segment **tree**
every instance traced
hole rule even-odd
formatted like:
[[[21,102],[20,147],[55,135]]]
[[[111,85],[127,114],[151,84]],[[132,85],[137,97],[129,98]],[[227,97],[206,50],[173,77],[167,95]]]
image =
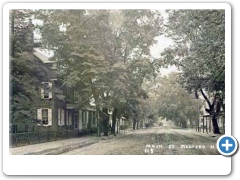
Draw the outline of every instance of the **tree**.
[[[43,20],[43,25],[41,28],[44,46],[54,51],[54,57],[59,63],[59,73],[62,78],[64,85],[68,87],[78,87],[79,92],[86,101],[81,101],[88,103],[88,100],[93,98],[98,112],[105,108],[113,110],[113,120],[112,133],[115,133],[115,127],[116,119],[121,117],[125,111],[121,110],[122,108],[132,112],[136,111],[137,105],[139,104],[137,98],[143,98],[145,94],[141,87],[144,78],[155,75],[156,71],[155,59],[151,58],[149,47],[156,42],[155,38],[161,33],[162,23],[161,15],[157,11],[143,10],[52,10],[42,11],[39,12],[38,18]],[[102,121],[106,120],[105,116],[102,116]]]
[[[11,73],[10,78],[11,92],[10,90],[11,112],[11,123],[27,123],[33,121],[33,115],[34,117],[33,108],[33,101],[37,96],[37,88],[40,83],[40,80],[38,74],[42,69],[36,66],[35,59],[32,54],[33,48],[38,44],[34,43],[33,36],[34,25],[32,23],[31,18],[32,14],[31,11],[25,10],[10,10],[10,22],[9,26],[10,34],[10,71]]]
[[[115,112],[119,112],[113,114],[113,120],[112,133],[115,133],[115,126],[116,116],[120,117],[122,111],[117,108],[124,106],[130,106],[134,109],[137,103],[136,100],[143,92],[141,89],[141,84],[143,81],[144,77],[154,75],[155,70],[153,60],[152,63],[149,48],[155,42],[154,37],[160,34],[161,18],[159,14],[148,11],[132,10],[112,11],[103,11],[88,11],[89,15],[93,17],[87,23],[88,27],[91,31],[86,36],[87,41],[83,43],[90,45],[100,53],[109,63],[111,67],[109,67],[110,70],[103,79],[110,85],[109,90],[111,95],[108,99],[108,106],[113,108]],[[130,105],[131,103],[135,104]]]
[[[208,108],[206,108],[206,112],[212,116],[212,120],[214,133],[218,134],[220,133],[217,121],[217,117],[221,115],[220,108],[222,107],[224,111],[225,85],[225,17],[224,10],[168,10],[169,15],[168,22],[165,27],[167,35],[172,38],[175,43],[170,47],[166,49],[162,54],[163,58],[162,59],[166,64],[175,65],[181,70],[181,84],[188,90],[195,93],[197,99],[200,93],[208,104]],[[215,108],[217,103],[218,108]]]
[[[10,13],[10,22],[9,26],[10,34],[10,56],[15,57],[20,53],[23,52],[30,52],[32,51],[34,46],[33,35],[33,31],[34,25],[32,24],[31,15],[32,15],[31,11],[27,10],[11,10]]]
[[[151,88],[151,94],[148,95],[154,97],[156,105],[155,106],[159,116],[167,119],[172,121],[178,126],[185,128],[186,128],[189,121],[191,125],[192,123],[199,116],[198,107],[199,103],[201,106],[202,102],[198,103],[194,96],[194,94],[190,94],[183,88],[179,82],[179,74],[175,73],[172,73],[167,76],[162,77],[158,77],[155,81],[156,85]]]

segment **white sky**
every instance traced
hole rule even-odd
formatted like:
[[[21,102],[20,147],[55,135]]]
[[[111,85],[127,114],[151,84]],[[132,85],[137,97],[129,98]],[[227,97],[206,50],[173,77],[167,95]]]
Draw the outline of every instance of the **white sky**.
[[[160,36],[155,39],[158,41],[157,44],[153,45],[150,50],[152,56],[156,58],[158,58],[160,57],[160,53],[164,51],[163,50],[173,44],[173,43],[172,39],[167,37],[163,35]],[[167,75],[167,74],[178,71],[177,67],[173,66],[169,66],[168,68],[161,68],[160,71],[161,76]],[[165,9],[161,9],[158,11],[160,11],[164,19],[164,23],[166,23],[168,16],[168,15],[165,11]]]
[[[158,58],[160,57],[160,53],[164,51],[163,50],[167,47],[168,47],[173,44],[173,42],[170,38],[166,37],[163,35],[160,36],[155,39],[158,41],[157,44],[153,45],[150,50],[151,54],[153,57]],[[161,67],[160,72],[162,76],[169,74],[169,73],[177,71],[177,67],[173,66],[169,66],[168,68],[162,68]]]

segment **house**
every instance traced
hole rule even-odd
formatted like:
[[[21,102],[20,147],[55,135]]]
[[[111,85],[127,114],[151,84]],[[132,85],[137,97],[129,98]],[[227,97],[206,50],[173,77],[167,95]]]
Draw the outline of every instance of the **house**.
[[[64,104],[65,104],[62,98],[61,99],[62,94],[61,85],[57,78],[56,71],[55,73],[54,66],[54,62],[49,62],[46,57],[42,54],[36,51],[32,53],[36,57],[36,62],[44,71],[40,72],[43,74],[40,74],[41,84],[39,87],[38,95],[40,95],[34,101],[34,106],[36,114],[35,115],[34,119],[36,119],[35,127],[34,129],[38,131],[61,131],[64,124],[63,112]],[[73,129],[71,127],[72,123],[68,123],[69,129]]]
[[[35,100],[36,114],[36,119],[38,120],[37,127],[41,127],[41,131],[62,131],[67,129],[69,131],[73,131],[78,134],[82,134],[91,133],[95,132],[97,127],[96,113],[96,109],[94,103],[90,103],[88,107],[79,107],[78,104],[81,98],[73,88],[63,88],[61,84],[58,80],[56,74],[56,61],[51,61],[43,54],[37,51],[33,53],[40,63],[45,66],[46,73],[43,79],[42,84],[39,90],[39,99]]]
[[[32,22],[30,21],[28,26],[25,28],[27,33],[26,37],[27,43],[31,45],[25,51],[33,55],[33,62],[36,66],[38,79],[40,80],[38,92],[38,96],[33,98],[33,102],[32,106],[34,111],[32,118],[26,123],[20,122],[15,122],[11,124],[9,129],[10,133],[10,143],[14,146],[19,143],[40,142],[47,141],[51,139],[55,139],[61,136],[61,138],[72,137],[82,134],[91,133],[95,132],[97,127],[97,117],[95,105],[90,103],[88,106],[79,106],[79,102],[81,99],[74,88],[65,88],[57,77],[57,61],[52,61],[43,53],[37,49],[33,49],[34,40],[33,33]]]
[[[96,132],[97,126],[97,119],[96,108],[94,104],[89,103],[89,105],[87,106],[81,106],[79,105],[79,101],[81,101],[81,97],[80,96],[74,88],[64,88],[64,94],[66,94],[66,109],[68,120],[72,119],[72,123],[74,124],[74,129],[78,131],[79,134],[83,134]]]

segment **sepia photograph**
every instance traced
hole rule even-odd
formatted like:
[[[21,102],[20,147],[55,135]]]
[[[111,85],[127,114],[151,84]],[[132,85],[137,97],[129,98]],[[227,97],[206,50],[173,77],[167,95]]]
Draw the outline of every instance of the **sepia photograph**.
[[[9,9],[9,61],[10,65],[9,130],[9,155],[15,155],[219,155],[216,145],[218,138],[225,134],[225,9],[162,9],[157,9],[84,9]]]

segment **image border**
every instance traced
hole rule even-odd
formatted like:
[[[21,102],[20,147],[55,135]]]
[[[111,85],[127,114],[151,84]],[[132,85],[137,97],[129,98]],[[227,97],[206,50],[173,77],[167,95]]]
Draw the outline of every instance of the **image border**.
[[[83,156],[79,155],[71,156],[31,156],[15,155],[13,156],[9,154],[9,121],[3,121],[3,173],[10,175],[94,175],[228,175],[231,171],[231,158],[220,155],[153,155],[149,156],[135,155],[93,155]],[[231,81],[231,6],[226,3],[46,3],[20,3],[6,3],[3,8],[3,44],[9,44],[9,9],[93,9],[225,9],[225,47],[226,51],[225,56],[225,84],[226,88],[225,101],[226,107],[225,112],[225,116],[227,120],[225,126],[225,135],[231,135],[231,107]],[[3,94],[6,96],[3,96],[3,115],[4,119],[9,119],[9,96],[6,95],[9,94],[9,45],[3,47]],[[48,162],[46,163],[45,171],[40,171],[41,167],[44,162]],[[106,166],[113,161],[119,162],[112,166]],[[192,165],[187,167],[181,164],[185,164]],[[61,164],[65,164],[69,165],[67,168]],[[204,162],[205,166],[201,166]],[[95,161],[98,163],[91,163]]]

